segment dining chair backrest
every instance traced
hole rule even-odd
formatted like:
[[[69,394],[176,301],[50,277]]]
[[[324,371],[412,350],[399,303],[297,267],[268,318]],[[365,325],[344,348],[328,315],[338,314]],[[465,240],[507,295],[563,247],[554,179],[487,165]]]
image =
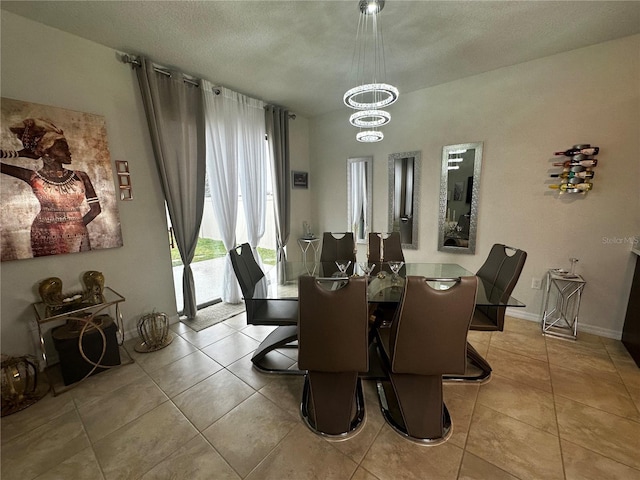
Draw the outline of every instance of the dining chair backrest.
[[[402,299],[391,327],[389,346],[392,372],[419,375],[441,375],[447,373],[464,373],[466,365],[466,354],[467,334],[474,310],[477,288],[477,280],[475,276],[461,277],[449,288],[445,290],[433,288],[427,281],[435,280],[416,276],[407,276]]]
[[[348,268],[347,273],[352,274],[356,262],[354,237],[352,232],[338,233],[324,232],[320,257],[320,261],[322,265],[324,275],[329,276],[338,270],[335,264],[336,261],[350,261],[353,263]]]
[[[400,240],[400,232],[379,233],[375,232],[369,232],[369,238],[368,259],[369,263],[375,263],[375,267],[371,273],[375,275],[381,270],[388,270],[381,265],[382,262],[404,262],[404,253],[402,253],[402,244]],[[382,260],[380,260],[380,240],[382,236]]]
[[[355,277],[338,281],[327,279],[319,279],[309,276],[299,277],[298,363],[300,368],[312,371],[333,372],[366,371],[368,367],[368,319],[367,282],[364,277]]]
[[[264,273],[255,260],[249,243],[245,243],[229,251],[233,268],[245,299],[252,299],[254,294],[255,285],[264,277]]]
[[[488,300],[495,304],[507,301],[511,294],[519,278],[526,260],[527,253],[522,250],[501,244],[494,244],[486,260],[476,274],[483,284]],[[495,325],[498,331],[503,329],[506,306],[477,306],[478,310],[482,312]],[[507,250],[513,251],[511,256]]]
[[[323,234],[323,240],[320,258],[320,262],[333,262],[337,260],[348,260],[355,261],[355,246],[353,234],[352,232],[339,233],[325,232]]]
[[[256,285],[264,278],[264,273],[255,260],[249,243],[245,243],[229,251],[231,262],[237,279],[243,294],[248,322],[251,323],[255,310],[260,306],[253,300],[256,289]]]

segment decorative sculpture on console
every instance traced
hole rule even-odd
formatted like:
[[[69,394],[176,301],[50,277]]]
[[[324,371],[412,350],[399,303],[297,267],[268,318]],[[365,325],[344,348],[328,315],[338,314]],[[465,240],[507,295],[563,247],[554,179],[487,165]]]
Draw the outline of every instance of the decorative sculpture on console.
[[[102,273],[97,271],[86,271],[82,278],[85,286],[85,290],[69,293],[62,293],[62,280],[57,277],[50,277],[40,282],[39,287],[39,293],[42,300],[46,306],[47,315],[54,315],[71,311],[76,309],[101,303],[104,299],[103,295],[104,285],[104,277]]]

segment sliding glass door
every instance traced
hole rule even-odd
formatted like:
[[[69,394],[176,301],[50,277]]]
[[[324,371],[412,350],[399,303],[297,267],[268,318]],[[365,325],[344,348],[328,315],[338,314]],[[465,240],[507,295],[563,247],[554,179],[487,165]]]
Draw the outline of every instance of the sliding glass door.
[[[205,200],[203,218],[198,243],[193,261],[191,265],[196,289],[196,301],[199,309],[221,301],[222,289],[223,268],[226,252],[214,217],[211,199],[207,182],[205,188]],[[263,260],[266,269],[275,264],[275,251],[276,247],[275,232],[275,223],[273,209],[273,198],[269,187],[267,198],[265,233],[258,246],[258,250]],[[183,267],[177,247],[172,236],[171,226],[169,232],[171,245],[171,253],[176,301],[178,312],[182,311],[184,307],[182,288],[182,277]],[[238,218],[236,233],[236,243],[240,244],[247,241],[246,223],[242,203],[242,197],[239,195]],[[170,225],[170,220],[167,214],[167,221]],[[272,185],[269,179],[268,186]]]

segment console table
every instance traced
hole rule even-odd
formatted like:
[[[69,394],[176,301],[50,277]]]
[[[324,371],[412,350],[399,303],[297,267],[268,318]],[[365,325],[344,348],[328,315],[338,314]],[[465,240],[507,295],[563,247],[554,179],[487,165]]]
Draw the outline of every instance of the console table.
[[[577,333],[578,317],[581,298],[586,283],[580,275],[571,274],[565,271],[554,269],[547,271],[544,309],[542,323],[542,334],[577,340]]]
[[[134,363],[124,346],[124,332],[122,315],[120,311],[120,304],[125,301],[124,297],[109,287],[105,287],[99,301],[70,306],[66,311],[59,311],[51,312],[43,301],[32,304],[34,310],[40,345],[45,368],[45,372],[54,396],[76,386],[80,381],[84,380],[94,373],[123,364]],[[51,322],[67,323],[51,330],[51,337],[54,343],[60,344],[73,338],[73,342],[78,344],[78,356],[85,361],[84,366],[88,372],[72,384],[61,388],[57,388],[50,372],[51,366],[48,361],[45,343],[44,327]],[[84,337],[91,337],[101,345],[97,348],[102,351],[96,360],[89,359],[86,353],[82,350],[85,346]],[[128,358],[124,362],[120,361],[119,351],[123,351]],[[112,319],[108,314],[113,309],[116,315]],[[117,353],[107,351],[108,348],[115,348]]]
[[[318,256],[320,249],[321,244],[320,242],[321,238],[313,238],[303,237],[298,239],[298,243],[302,252],[302,259],[305,269],[309,275],[315,275],[316,270],[318,261]],[[308,255],[310,248],[313,255],[311,262],[313,268],[309,270],[309,264]]]

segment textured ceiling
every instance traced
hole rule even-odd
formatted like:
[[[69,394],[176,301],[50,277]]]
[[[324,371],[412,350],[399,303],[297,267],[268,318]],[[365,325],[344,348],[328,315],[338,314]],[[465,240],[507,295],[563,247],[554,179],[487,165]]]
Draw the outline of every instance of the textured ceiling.
[[[308,117],[343,108],[342,95],[348,88],[359,9],[357,0],[329,1],[3,1],[2,9],[124,52],[145,55],[156,62],[266,101],[279,104]],[[507,66],[633,34],[640,33],[640,1],[415,1],[387,0],[381,19],[385,42],[387,81],[397,86],[401,93],[408,92]],[[601,66],[585,64],[585,74]]]

